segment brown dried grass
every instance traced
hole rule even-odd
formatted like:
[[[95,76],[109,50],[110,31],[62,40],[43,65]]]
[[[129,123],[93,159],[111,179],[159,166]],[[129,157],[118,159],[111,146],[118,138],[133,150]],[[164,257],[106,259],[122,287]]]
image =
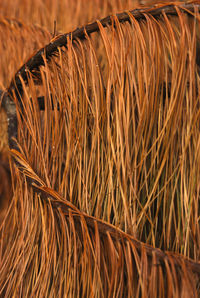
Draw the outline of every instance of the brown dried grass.
[[[14,95],[18,118],[18,151],[11,150],[17,164],[11,164],[14,194],[8,213],[1,227],[0,274],[1,294],[5,296],[53,296],[148,297],[199,297],[199,257],[199,215],[200,135],[199,74],[196,62],[196,52],[199,28],[199,14],[197,9],[193,17],[189,17],[177,8],[178,17],[169,17],[165,12],[159,20],[146,13],[146,20],[140,21],[130,15],[131,24],[120,24],[115,16],[112,25],[104,29],[99,21],[99,33],[91,37],[86,35],[86,41],[68,39],[67,49],[59,49],[57,55],[48,60],[44,57],[44,65],[39,69],[40,87],[34,83],[36,73],[29,73],[28,81],[20,80],[23,88],[22,107]],[[38,105],[37,93],[44,94],[45,110],[41,112]],[[158,247],[172,252],[163,252]]]

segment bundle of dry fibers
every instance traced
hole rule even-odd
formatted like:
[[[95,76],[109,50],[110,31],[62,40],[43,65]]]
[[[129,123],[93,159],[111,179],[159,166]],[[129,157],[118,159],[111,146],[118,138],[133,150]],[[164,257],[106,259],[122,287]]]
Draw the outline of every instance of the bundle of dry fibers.
[[[28,60],[16,74],[7,90],[16,106],[17,132],[9,131],[9,138],[17,134],[17,149],[11,151],[16,164],[11,161],[11,174],[13,186],[13,199],[1,226],[0,275],[1,294],[5,296],[53,296],[148,297],[172,297],[191,296],[198,297],[200,268],[199,255],[200,144],[199,124],[200,119],[199,78],[198,60],[199,16],[199,2],[194,3],[162,5],[151,8],[131,11],[90,24],[71,33],[57,37]]]

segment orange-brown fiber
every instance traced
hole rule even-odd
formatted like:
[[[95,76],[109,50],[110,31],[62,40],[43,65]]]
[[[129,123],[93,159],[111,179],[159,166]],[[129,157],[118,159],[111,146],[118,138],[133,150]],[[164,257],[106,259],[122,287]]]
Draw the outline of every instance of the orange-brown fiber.
[[[125,0],[31,1],[8,1],[0,1],[0,55],[0,87],[15,105],[16,113],[1,96],[0,104],[0,297],[196,297],[200,296],[200,85],[199,75],[200,1],[160,3]],[[9,130],[12,119],[18,120],[14,131]],[[9,147],[12,136],[15,147]]]

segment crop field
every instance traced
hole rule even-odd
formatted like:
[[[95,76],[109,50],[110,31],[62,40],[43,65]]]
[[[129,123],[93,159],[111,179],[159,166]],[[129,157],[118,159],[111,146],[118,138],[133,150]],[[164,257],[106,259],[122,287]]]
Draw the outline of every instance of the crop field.
[[[125,0],[14,0],[1,0],[0,5],[0,213],[0,297],[192,297],[200,297],[200,1],[190,2],[168,2]]]

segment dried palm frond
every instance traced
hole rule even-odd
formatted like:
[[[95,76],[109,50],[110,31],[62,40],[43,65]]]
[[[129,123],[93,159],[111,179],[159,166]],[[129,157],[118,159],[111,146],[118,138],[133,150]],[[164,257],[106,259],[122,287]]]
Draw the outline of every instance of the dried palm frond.
[[[16,192],[21,198],[17,203],[17,208],[10,208],[10,213],[5,224],[4,245],[1,250],[2,267],[0,278],[1,292],[6,296],[18,295],[23,296],[54,296],[61,295],[79,297],[99,296],[104,297],[116,297],[120,296],[127,297],[155,297],[180,297],[184,295],[199,297],[197,292],[200,273],[200,265],[173,253],[165,253],[158,249],[153,248],[137,240],[113,226],[103,221],[81,212],[68,201],[60,196],[55,190],[48,188],[45,184],[30,167],[25,159],[16,150],[13,154],[21,166],[22,175],[17,171],[17,178]],[[6,227],[12,217],[17,221],[15,225],[11,225],[8,232]]]
[[[9,88],[9,90],[15,87],[15,83],[18,88],[20,84],[20,80],[19,75],[23,80],[27,80],[27,72],[30,71],[31,72],[37,70],[39,66],[44,65],[43,54],[47,60],[48,60],[57,53],[59,48],[63,47],[67,47],[68,41],[71,40],[73,41],[77,39],[86,39],[88,35],[99,31],[101,27],[105,27],[112,24],[114,20],[113,16],[109,16],[103,19],[79,28],[72,32],[58,36],[47,45],[43,48],[38,51],[33,57],[22,66],[16,74],[14,79]],[[194,14],[198,9],[199,5],[197,1],[196,3],[190,3],[182,4],[178,6],[175,4],[166,5],[164,4],[156,5],[155,7],[147,8],[136,9],[132,11],[128,12],[124,12],[116,15],[117,20],[121,23],[130,22],[134,20],[141,22],[145,20],[147,15],[151,16],[156,19],[163,17],[163,15],[173,16],[178,14],[178,10],[180,15],[181,11],[187,14],[193,18]]]
[[[16,115],[8,108],[17,118],[18,133],[14,130],[18,150],[11,150],[17,165],[11,163],[13,186],[13,199],[1,227],[0,274],[1,294],[5,296],[55,296],[156,297],[199,297],[199,258],[200,240],[199,236],[200,162],[200,120],[199,73],[196,57],[196,51],[199,33],[199,2],[180,5],[169,5],[134,11],[107,18],[89,25],[72,33],[58,37],[34,56],[19,70],[8,89],[8,93],[16,107]],[[38,89],[43,96],[44,111],[40,110],[37,93]],[[11,99],[4,97],[4,105],[11,104]],[[93,36],[89,36],[93,32],[98,32]],[[40,87],[36,84],[39,79]]]

